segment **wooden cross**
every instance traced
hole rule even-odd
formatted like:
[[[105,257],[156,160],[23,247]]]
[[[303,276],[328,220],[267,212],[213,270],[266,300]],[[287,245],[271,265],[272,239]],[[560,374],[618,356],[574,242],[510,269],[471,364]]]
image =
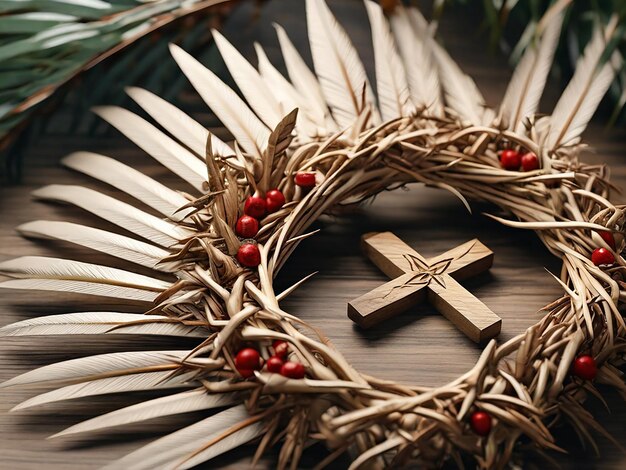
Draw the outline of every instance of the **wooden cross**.
[[[437,257],[426,260],[391,232],[365,234],[362,238],[362,246],[367,256],[388,276],[393,280],[348,303],[348,317],[364,328],[368,328],[403,311],[427,298],[432,305],[471,339],[477,343],[499,335],[501,328],[501,319],[479,300],[457,282],[489,269],[493,262],[493,252],[476,239],[463,244]]]

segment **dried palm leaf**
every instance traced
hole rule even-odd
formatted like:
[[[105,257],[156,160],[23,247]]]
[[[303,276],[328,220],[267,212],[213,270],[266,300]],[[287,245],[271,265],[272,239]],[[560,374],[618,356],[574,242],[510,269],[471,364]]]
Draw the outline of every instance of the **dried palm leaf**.
[[[206,175],[204,164],[199,158],[167,136],[150,123],[133,113],[118,107],[97,107],[93,111],[116,128],[159,162],[200,191],[202,191]]]
[[[171,370],[153,372],[137,372],[94,380],[58,388],[46,393],[38,395],[15,406],[11,411],[16,411],[66,400],[117,393],[151,390],[155,390],[177,388],[196,387],[199,383],[191,381],[191,373],[173,376]]]
[[[78,313],[60,314],[40,317],[16,322],[0,328],[0,336],[39,336],[66,335],[127,334],[156,335],[191,337],[204,337],[207,333],[200,328],[187,326],[163,316],[114,312],[80,312]]]
[[[165,216],[175,220],[185,214],[176,214],[177,210],[187,203],[187,199],[180,194],[138,171],[109,157],[87,152],[76,152],[64,158],[61,162],[66,166],[100,180],[134,197],[138,200],[155,209]]]
[[[240,400],[235,393],[214,394],[214,395],[207,394],[203,387],[196,390],[183,392],[138,403],[97,417],[74,425],[50,437],[54,438],[88,432],[135,423],[160,417],[224,407]]]
[[[372,30],[376,68],[377,90],[381,114],[384,120],[390,120],[411,114],[412,110],[409,104],[410,96],[405,71],[387,22],[379,5],[370,0],[366,0],[365,4]]]
[[[190,468],[196,464],[215,456],[246,443],[260,435],[264,427],[257,422],[242,428],[243,434],[235,433],[217,442],[206,450],[194,455],[194,453],[206,443],[211,441],[233,426],[246,421],[249,413],[243,405],[238,405],[171,434],[143,447],[106,467],[105,469],[125,468],[134,470],[160,468]],[[209,450],[210,455],[202,455]]]
[[[294,46],[289,39],[284,29],[280,25],[276,24],[275,25],[284,61],[288,71],[289,77],[295,88],[299,94],[302,101],[306,103],[303,110],[308,113],[309,118],[317,125],[317,132],[319,136],[327,135],[336,129],[336,124],[330,115],[320,84],[315,76],[308,67]]]
[[[439,78],[434,61],[432,39],[429,29],[417,31],[412,25],[411,20],[403,6],[399,5],[391,14],[390,21],[395,40],[403,61],[412,102],[417,108],[427,108],[435,116],[442,116],[443,108]]]
[[[69,360],[41,367],[18,376],[1,384],[2,387],[6,387],[29,384],[58,381],[82,381],[95,380],[102,377],[120,375],[130,375],[134,372],[145,368],[164,367],[171,368],[180,364],[182,359],[188,355],[189,351],[136,351],[104,354]]]
[[[236,93],[227,86],[212,73],[192,57],[177,46],[170,46],[173,57],[199,94],[223,123],[227,126],[241,147],[251,154],[260,157],[269,136],[269,129],[257,118],[243,101],[238,97]]]
[[[245,98],[255,112],[270,129],[274,128],[282,118],[280,105],[278,101],[271,90],[257,71],[219,32],[213,29],[212,33],[216,44],[235,82]]]
[[[90,189],[77,186],[51,185],[39,189],[33,192],[34,197],[41,199],[63,202],[75,205],[105,220],[162,246],[170,246],[191,235],[190,231],[176,225],[153,216],[119,200]]]
[[[76,244],[147,267],[157,270],[168,271],[167,267],[161,261],[170,253],[159,247],[118,234],[90,227],[63,221],[40,221],[35,221],[20,225],[17,229],[23,236],[46,239],[55,239]]]
[[[560,35],[564,14],[562,10],[566,5],[560,1],[546,16],[549,20],[539,24],[535,33],[537,43],[532,47],[528,48],[519,62],[509,83],[500,107],[500,115],[506,122],[509,128],[519,133],[523,132],[525,119],[532,117],[537,111],[538,107],[553,60]]]
[[[370,105],[375,109],[375,100],[363,65],[349,38],[333,16],[323,0],[306,0],[308,34],[316,73],[326,101],[332,112],[333,117],[341,127],[348,127],[354,124],[366,104]],[[366,98],[364,103],[362,97]]]
[[[568,145],[575,143],[595,112],[602,98],[605,94],[622,62],[621,56],[617,53],[610,54],[610,59],[605,61],[604,57],[607,51],[607,45],[615,33],[618,18],[614,17],[604,32],[596,30],[582,57],[580,58],[576,67],[576,72],[559,100],[550,119],[550,129],[545,146],[550,150],[554,150],[561,146]]]
[[[133,87],[129,87],[127,90],[128,95],[148,113],[156,121],[166,130],[182,143],[188,147],[200,157],[204,156],[204,152],[209,133],[206,128],[175,106],[156,95],[144,89]],[[214,135],[211,135],[212,147],[215,153],[222,156],[233,156],[234,152],[229,146]]]

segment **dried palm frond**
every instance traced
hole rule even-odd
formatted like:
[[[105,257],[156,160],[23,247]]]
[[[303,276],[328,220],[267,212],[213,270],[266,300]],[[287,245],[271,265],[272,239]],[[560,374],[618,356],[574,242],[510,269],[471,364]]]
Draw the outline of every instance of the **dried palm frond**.
[[[520,133],[526,118],[534,115],[537,111],[542,93],[551,67],[561,31],[561,27],[563,20],[563,9],[569,1],[557,3],[546,15],[544,20],[538,27],[535,33],[536,46],[528,48],[522,58],[511,79],[500,108],[500,116],[508,122],[508,127]]]
[[[27,320],[0,329],[0,335],[103,334],[155,334],[199,339],[191,350],[122,352],[76,359],[40,368],[8,381],[4,386],[61,382],[65,385],[16,405],[16,410],[73,398],[153,388],[193,388],[118,410],[76,425],[57,435],[76,434],[178,413],[232,406],[148,445],[111,464],[111,468],[189,468],[261,436],[260,452],[273,442],[283,442],[277,467],[296,467],[307,441],[324,441],[335,451],[327,461],[348,450],[356,455],[352,468],[364,466],[432,465],[468,454],[483,468],[502,468],[523,437],[538,448],[560,450],[548,428],[564,416],[586,437],[588,425],[597,426],[589,414],[581,417],[581,380],[570,373],[572,361],[581,353],[594,355],[600,366],[598,379],[623,391],[625,385],[613,366],[621,360],[626,330],[622,313],[625,301],[624,208],[610,202],[610,185],[604,168],[578,162],[579,138],[615,70],[611,47],[613,24],[597,32],[582,60],[583,64],[550,118],[535,116],[562,18],[562,9],[552,10],[511,82],[498,115],[486,106],[478,89],[431,36],[431,29],[415,8],[396,8],[387,19],[377,5],[367,0],[376,57],[377,100],[349,38],[321,0],[307,0],[307,16],[315,73],[309,70],[281,27],[276,28],[290,78],[283,77],[258,48],[259,72],[216,32],[216,42],[245,100],[181,48],[172,45],[172,55],[200,95],[231,132],[236,142],[229,147],[187,116],[153,94],[132,88],[131,95],[172,137],[140,117],[115,106],[98,110],[101,115],[187,184],[187,192],[176,192],[107,157],[82,152],[66,158],[66,165],[115,187],[159,211],[162,219],[86,187],[52,185],[36,191],[36,197],[76,204],[144,240],[63,222],[36,221],[20,226],[26,236],[58,238],[126,259],[161,276],[142,275],[104,266],[51,258],[27,257],[0,263],[0,271],[16,279],[0,282],[0,288],[59,290],[118,298],[121,311],[129,299],[146,303],[145,315],[116,312],[79,312]],[[280,301],[294,289],[275,294],[273,278],[319,216],[340,205],[357,202],[412,181],[446,189],[463,199],[488,201],[509,212],[511,219],[495,218],[504,224],[535,230],[547,248],[564,262],[559,282],[565,291],[537,324],[501,345],[492,340],[471,370],[441,388],[405,387],[359,373],[330,345],[322,332],[281,308]],[[288,203],[262,219],[256,242],[261,258],[257,268],[246,268],[234,256],[241,243],[233,227],[248,196],[261,195],[275,187],[284,193]],[[252,345],[267,358],[276,339],[287,342],[290,359],[303,364],[307,376],[298,380],[261,370],[251,375],[237,368],[234,357],[242,347]],[[529,172],[505,171],[496,156],[505,147],[537,153],[542,167]],[[483,439],[472,433],[467,422],[469,413],[479,408],[494,418],[494,430]],[[595,247],[607,248],[616,260],[612,266],[596,266],[589,258]],[[317,185],[308,192],[293,182],[299,171],[314,171]],[[614,246],[598,233],[611,232]],[[435,65],[435,74],[421,67]],[[536,80],[528,72],[538,68]]]
[[[554,55],[554,64],[551,59],[547,66],[552,69],[553,74],[565,81],[577,67],[577,63],[582,55],[590,37],[599,24],[605,23],[613,15],[618,15],[621,31],[613,39],[617,44],[616,51],[622,58],[626,53],[626,36],[625,32],[626,4],[621,0],[605,0],[598,2],[571,2],[571,0],[540,0],[536,2],[509,1],[493,0],[481,2],[480,9],[467,6],[467,2],[456,0],[435,0],[435,16],[437,20],[443,13],[445,3],[448,10],[460,14],[462,9],[472,9],[471,14],[477,14],[489,31],[491,49],[498,48],[508,55],[511,64],[518,64],[535,49],[536,38],[541,35],[548,15],[544,14],[548,9],[568,3],[573,4],[564,20],[561,37],[557,33]],[[609,118],[610,107],[606,106],[604,110],[610,124],[624,124],[624,106],[626,102],[626,68],[622,65],[611,84],[606,103],[613,107],[612,112]],[[531,59],[526,59],[527,65]]]

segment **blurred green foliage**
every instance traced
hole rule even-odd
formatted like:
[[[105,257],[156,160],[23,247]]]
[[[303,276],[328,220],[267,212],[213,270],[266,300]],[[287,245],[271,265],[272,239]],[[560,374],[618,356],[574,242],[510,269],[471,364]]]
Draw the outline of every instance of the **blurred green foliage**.
[[[97,125],[97,119],[83,111],[96,104],[121,104],[125,98],[124,87],[134,85],[145,87],[173,101],[185,82],[172,61],[164,61],[169,43],[176,42],[194,54],[202,56],[208,43],[212,42],[210,28],[217,26],[234,2],[214,8],[208,8],[227,0],[0,0],[0,163],[0,180],[6,175],[10,181],[19,178],[21,154],[30,140],[51,128],[56,132],[91,133]],[[46,118],[49,112],[69,92],[72,96],[64,100],[67,110],[63,124]],[[70,80],[81,86],[63,87]]]
[[[218,0],[0,0],[0,141],[8,135],[15,127],[29,118],[35,109],[62,85],[93,64],[142,37],[145,33],[198,9],[216,4]],[[128,55],[94,86],[101,89],[123,81],[127,84],[134,83],[130,80],[149,69],[167,44],[167,40],[157,47],[147,42],[135,49],[135,54]],[[199,32],[187,31],[192,38]]]

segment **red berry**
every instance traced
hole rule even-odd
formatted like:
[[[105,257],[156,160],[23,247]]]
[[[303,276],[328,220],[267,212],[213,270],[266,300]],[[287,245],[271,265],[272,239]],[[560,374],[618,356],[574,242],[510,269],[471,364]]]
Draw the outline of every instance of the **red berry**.
[[[235,358],[235,365],[240,372],[243,370],[259,370],[261,366],[260,355],[258,351],[252,348],[244,348],[238,352]]]
[[[245,238],[253,238],[258,233],[259,225],[257,219],[248,215],[244,215],[238,219],[236,226],[236,232],[238,236]]]
[[[573,367],[573,373],[578,377],[585,380],[592,380],[596,377],[597,373],[597,367],[595,359],[589,355],[583,355],[577,357],[574,362]]]
[[[316,183],[315,173],[311,172],[298,172],[295,176],[295,184],[303,188],[309,189],[314,187]]]
[[[273,356],[268,359],[266,363],[267,369],[269,372],[276,373],[280,373],[283,365],[284,363],[283,359],[277,356]]]
[[[239,369],[238,367],[237,372],[244,378],[249,378],[253,376],[254,376],[254,370],[250,369]]]
[[[266,210],[266,202],[263,198],[255,196],[251,196],[246,199],[244,206],[244,214],[248,215],[258,219],[262,218],[265,214]]]
[[[510,149],[506,149],[501,152],[500,159],[501,166],[505,169],[511,171],[518,171],[521,163],[521,158],[520,153],[515,150]]]
[[[288,378],[296,379],[300,379],[304,378],[305,374],[305,370],[304,366],[300,363],[288,361],[283,364],[280,371],[281,375],[282,375]]]
[[[288,353],[288,346],[287,342],[280,340],[275,340],[272,345],[274,350],[275,355],[283,359],[287,357]]]
[[[488,413],[481,411],[477,411],[471,414],[470,421],[472,430],[477,434],[481,436],[485,436],[489,434],[492,426],[492,421],[490,416]]]
[[[614,250],[616,249],[616,246],[614,237],[612,233],[613,232],[605,231],[600,231],[598,232],[600,236],[605,242],[609,246]]]
[[[261,257],[260,252],[257,245],[250,243],[246,243],[241,245],[237,253],[237,259],[239,263],[247,267],[255,267],[259,265],[261,261]]]
[[[593,251],[591,258],[592,261],[596,266],[613,264],[615,262],[615,258],[613,254],[608,250],[604,248],[598,248]]]
[[[277,189],[273,189],[266,192],[266,208],[268,213],[272,213],[278,211],[285,203],[285,198],[282,192]]]
[[[539,161],[537,156],[534,152],[530,152],[521,156],[521,163],[522,169],[526,172],[536,170],[539,168]]]

